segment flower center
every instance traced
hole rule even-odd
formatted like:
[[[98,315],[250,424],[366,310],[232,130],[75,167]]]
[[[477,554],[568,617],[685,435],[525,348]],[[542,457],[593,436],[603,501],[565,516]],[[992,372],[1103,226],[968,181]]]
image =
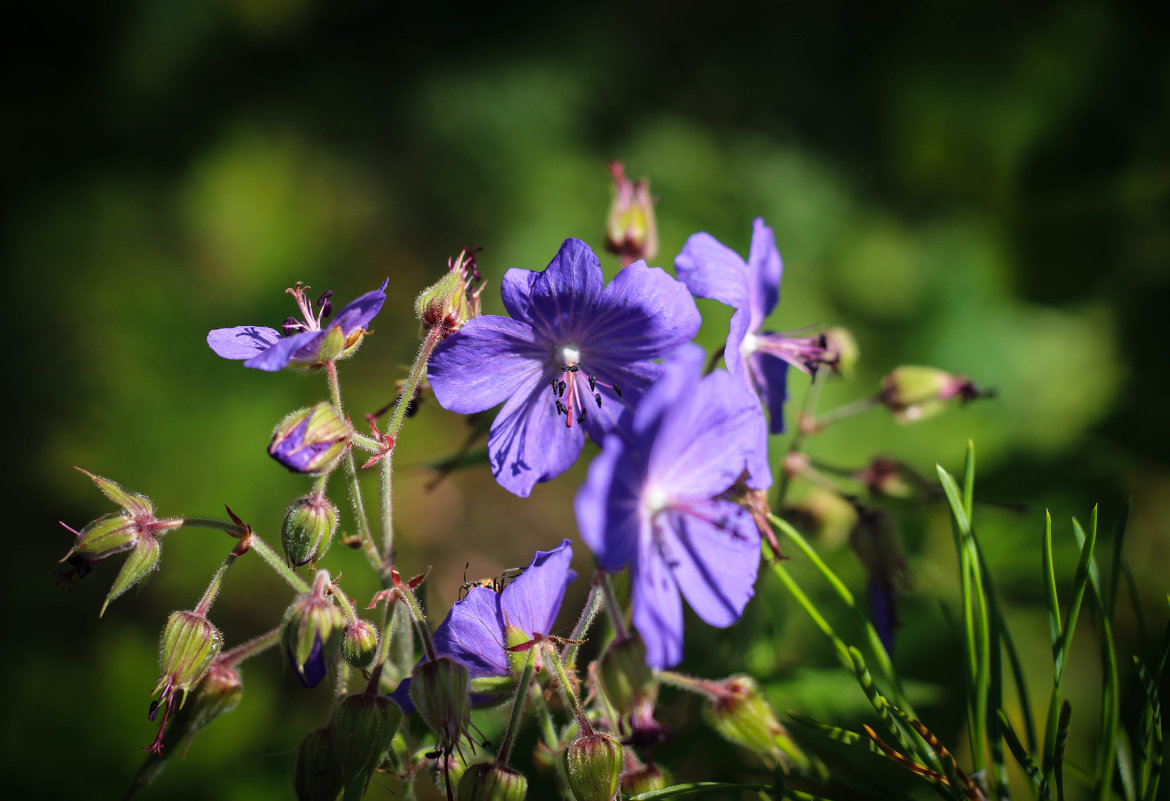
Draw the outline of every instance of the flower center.
[[[332,290],[327,291],[314,303],[307,293],[310,288],[298,282],[294,288],[287,289],[286,294],[292,294],[302,315],[302,321],[292,316],[286,319],[282,326],[286,336],[303,331],[319,331],[322,327],[322,321],[330,316],[332,312]]]
[[[622,393],[620,386],[615,382],[609,383],[599,380],[596,375],[583,368],[581,349],[576,344],[566,343],[556,347],[553,354],[555,360],[554,364],[559,368],[559,375],[555,373],[550,379],[550,383],[558,415],[565,415],[567,428],[575,423],[584,423],[590,395],[599,409],[603,402],[602,395],[597,390],[598,385],[609,389],[619,398]]]
[[[748,333],[743,340],[740,350],[745,358],[756,352],[761,352],[778,358],[814,377],[820,367],[825,365],[836,371],[839,354],[829,347],[825,336],[821,334],[810,336],[792,336],[800,331],[783,333],[763,332],[758,334]]]
[[[670,499],[667,493],[659,487],[652,485],[645,488],[642,495],[643,499],[643,504],[648,516],[652,518],[670,505]]]

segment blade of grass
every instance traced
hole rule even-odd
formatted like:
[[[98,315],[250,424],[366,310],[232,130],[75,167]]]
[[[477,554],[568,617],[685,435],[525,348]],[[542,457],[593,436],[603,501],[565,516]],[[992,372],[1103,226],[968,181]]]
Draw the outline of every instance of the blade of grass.
[[[891,710],[891,704],[875,686],[862,654],[857,648],[850,646],[848,650],[856,677],[871,705],[886,728],[897,740],[903,751],[913,755],[920,761],[925,761],[926,756],[915,736],[909,736]]]
[[[1064,757],[1071,717],[1071,705],[1066,699],[1061,705],[1055,745],[1054,764],[1053,768],[1058,800],[1063,801],[1064,797],[1063,768]]]
[[[1150,673],[1138,657],[1134,656],[1133,660],[1138,671],[1146,696],[1146,708],[1143,716],[1139,743],[1147,755],[1139,772],[1139,797],[1144,801],[1152,801],[1156,798],[1162,765],[1164,744],[1158,692],[1158,681]]]
[[[1005,713],[1000,709],[998,715],[1007,745],[1020,766],[1031,781],[1035,789],[1034,795],[1045,801],[1052,801],[1047,781],[1027,752],[1016,735]]]

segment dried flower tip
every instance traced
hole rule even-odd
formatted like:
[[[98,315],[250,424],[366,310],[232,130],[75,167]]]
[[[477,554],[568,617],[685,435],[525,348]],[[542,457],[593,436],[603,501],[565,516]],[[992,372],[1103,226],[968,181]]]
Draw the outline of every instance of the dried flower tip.
[[[640,259],[651,260],[657,253],[658,243],[653,199],[650,195],[648,179],[644,178],[632,182],[627,178],[622,163],[616,161],[609,163],[609,169],[613,177],[612,198],[606,226],[606,249],[621,257],[624,265]]]
[[[297,748],[294,771],[294,784],[296,797],[301,801],[334,801],[343,786],[340,763],[333,739],[333,732],[328,728],[322,728],[309,733],[302,740]]]
[[[369,693],[348,695],[337,707],[332,722],[333,739],[347,797],[352,793],[354,798],[360,798],[390,745],[402,719],[402,711],[389,697]]]
[[[270,456],[293,472],[311,475],[325,475],[336,467],[350,442],[353,432],[348,422],[335,407],[326,402],[320,402],[314,406],[301,409],[286,416],[275,428],[268,450]]]
[[[453,261],[449,260],[448,271],[441,279],[420,293],[415,302],[416,315],[427,332],[439,328],[441,339],[461,329],[467,322],[480,315],[480,298],[484,285],[476,266],[475,250],[464,249]]]
[[[345,627],[341,643],[341,654],[347,664],[356,669],[365,670],[371,668],[377,655],[378,641],[378,630],[372,623],[359,619]]]
[[[291,564],[298,567],[319,560],[329,548],[339,520],[339,510],[323,495],[310,494],[297,499],[286,510],[282,530],[282,543],[286,557]]]
[[[469,766],[463,774],[459,781],[456,794],[457,801],[524,801],[527,791],[527,780],[523,775],[505,766],[499,765],[494,762],[484,762]]]
[[[947,401],[955,397],[965,402],[989,395],[978,390],[968,378],[931,367],[913,366],[902,366],[891,371],[883,380],[879,400],[889,408],[899,422],[912,422],[930,417],[944,410]]]
[[[302,684],[308,688],[315,687],[325,677],[329,665],[338,652],[345,622],[345,615],[333,602],[327,591],[330,579],[328,571],[322,570],[316,574],[313,587],[310,592],[297,597],[286,611],[282,625],[282,644],[292,666]]]
[[[562,760],[567,780],[576,801],[611,801],[616,794],[624,760],[624,747],[611,735],[597,732],[577,738],[568,745],[563,753]]]

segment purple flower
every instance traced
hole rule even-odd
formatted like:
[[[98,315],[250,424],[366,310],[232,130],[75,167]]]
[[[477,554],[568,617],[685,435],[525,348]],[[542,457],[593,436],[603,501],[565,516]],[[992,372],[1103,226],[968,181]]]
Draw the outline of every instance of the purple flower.
[[[283,325],[284,335],[272,328],[253,326],[241,326],[211,330],[207,337],[207,343],[216,354],[226,359],[243,360],[246,367],[267,371],[279,371],[291,363],[298,367],[314,369],[328,362],[351,354],[360,343],[370,322],[384,304],[388,278],[377,290],[366,293],[343,308],[329,325],[322,322],[331,315],[331,291],[323,294],[315,304],[305,295],[308,288],[299,284],[286,292],[293,295],[303,316],[302,320],[290,317]]]
[[[772,229],[756,218],[748,262],[706,232],[690,236],[674,263],[678,276],[696,296],[715,299],[735,309],[724,351],[728,371],[744,380],[754,390],[769,413],[772,434],[784,431],[783,405],[787,397],[787,369],[790,364],[813,376],[820,365],[834,362],[835,356],[829,351],[823,336],[792,337],[789,333],[761,332],[764,321],[778,303],[782,266]]]
[[[510,317],[480,315],[440,344],[429,362],[429,381],[441,406],[464,415],[504,404],[489,433],[488,447],[493,473],[503,487],[523,498],[536,484],[561,474],[578,458],[587,432],[597,442],[613,428],[625,405],[632,405],[662,369],[653,361],[689,341],[698,330],[701,317],[687,288],[660,269],[638,261],[625,268],[606,286],[597,256],[579,239],[567,239],[543,273],[514,268],[505,274],[500,292]]]
[[[721,369],[701,378],[705,354],[696,346],[688,346],[665,363],[663,376],[648,390],[629,421],[629,429],[607,436],[574,503],[581,535],[595,554],[602,569],[613,570],[630,565],[634,625],[646,645],[647,662],[654,667],[670,667],[681,661],[683,632],[682,596],[705,623],[724,628],[737,620],[752,595],[760,558],[760,534],[750,515],[741,506],[720,496],[734,484],[755,457],[765,423],[758,403],[736,378]]]

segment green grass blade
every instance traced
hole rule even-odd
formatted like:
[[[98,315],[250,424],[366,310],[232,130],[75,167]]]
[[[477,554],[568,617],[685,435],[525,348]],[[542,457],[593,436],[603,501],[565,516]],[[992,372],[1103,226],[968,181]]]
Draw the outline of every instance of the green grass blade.
[[[771,796],[774,788],[769,785],[746,784],[715,782],[692,782],[678,784],[628,797],[629,801],[661,801],[667,799],[695,795],[700,795],[733,791],[737,793],[765,793]],[[794,795],[790,793],[788,797],[804,799],[816,799],[817,797],[806,794]]]
[[[1071,718],[1071,705],[1066,699],[1061,705],[1057,732],[1055,740],[1054,773],[1058,801],[1063,801],[1064,797],[1063,767],[1066,744]]]
[[[886,728],[896,739],[903,752],[911,754],[921,762],[926,762],[926,755],[918,744],[916,737],[909,737],[891,710],[892,705],[879,691],[873,681],[862,654],[857,648],[850,646],[848,650],[856,677],[871,705]]]
[[[1052,550],[1052,523],[1050,513],[1046,509],[1042,556],[1042,572],[1047,604],[1047,610],[1054,665],[1054,682],[1058,684],[1063,660],[1062,646],[1063,634]]]
[[[1035,764],[1016,735],[1005,713],[1000,709],[998,716],[1005,739],[1010,750],[1022,769],[1032,782],[1035,789],[1034,795],[1045,801],[1052,801],[1047,781]]]
[[[963,504],[967,517],[969,527],[973,525],[973,503],[975,471],[975,453],[973,440],[969,440],[965,456],[963,494]]]
[[[1139,658],[1135,656],[1133,660],[1138,671],[1146,696],[1146,706],[1142,721],[1139,744],[1145,753],[1144,763],[1139,773],[1139,796],[1142,801],[1155,801],[1162,767],[1164,744],[1158,692],[1158,681],[1149,672]]]

